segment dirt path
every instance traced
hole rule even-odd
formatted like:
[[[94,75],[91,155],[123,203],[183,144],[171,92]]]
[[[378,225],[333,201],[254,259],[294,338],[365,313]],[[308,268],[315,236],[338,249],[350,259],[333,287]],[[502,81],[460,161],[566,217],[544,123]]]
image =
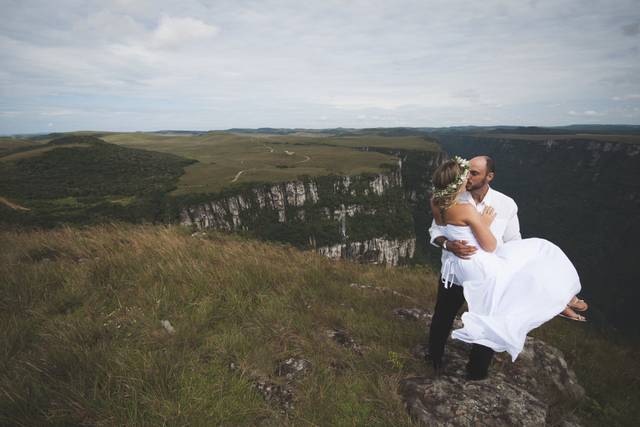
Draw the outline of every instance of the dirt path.
[[[308,156],[304,155],[304,157],[307,157],[303,160],[295,163],[298,164],[303,163],[308,161],[312,159]]]
[[[235,176],[231,182],[236,182],[242,173],[246,172],[246,170],[242,170],[238,172]]]
[[[17,210],[28,211],[31,209],[16,204],[3,197],[0,197],[0,203],[5,205],[12,209]]]

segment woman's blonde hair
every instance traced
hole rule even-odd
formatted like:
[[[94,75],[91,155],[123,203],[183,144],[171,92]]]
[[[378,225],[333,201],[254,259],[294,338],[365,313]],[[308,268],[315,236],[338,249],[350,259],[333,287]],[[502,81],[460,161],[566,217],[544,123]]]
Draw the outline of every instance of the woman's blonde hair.
[[[434,204],[443,212],[454,204],[461,187],[466,185],[469,169],[469,162],[457,156],[439,165],[432,175],[432,182],[433,186],[432,191]]]

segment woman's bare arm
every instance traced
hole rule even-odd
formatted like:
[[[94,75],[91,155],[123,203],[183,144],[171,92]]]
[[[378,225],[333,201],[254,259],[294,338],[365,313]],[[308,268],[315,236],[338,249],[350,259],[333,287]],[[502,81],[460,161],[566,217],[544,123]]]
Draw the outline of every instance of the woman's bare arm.
[[[461,220],[471,227],[471,229],[482,249],[488,252],[493,252],[497,246],[497,241],[490,229],[490,225],[495,217],[495,212],[491,209],[486,210],[480,215],[472,205],[460,205]]]

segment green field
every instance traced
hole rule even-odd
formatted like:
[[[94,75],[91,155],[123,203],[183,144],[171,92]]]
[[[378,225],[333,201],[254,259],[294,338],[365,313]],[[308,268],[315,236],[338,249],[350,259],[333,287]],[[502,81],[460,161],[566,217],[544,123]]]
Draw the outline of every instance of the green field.
[[[163,209],[177,197],[215,193],[228,189],[243,188],[254,183],[284,182],[306,177],[317,177],[331,175],[354,176],[385,171],[398,164],[398,158],[392,155],[398,149],[426,151],[439,150],[439,146],[423,137],[409,136],[382,136],[377,133],[337,135],[326,133],[300,132],[281,135],[269,133],[215,132],[190,132],[126,133],[81,131],[62,134],[39,135],[27,138],[0,138],[0,197],[4,198],[0,206],[0,222],[36,225],[49,225],[67,221],[80,222],[108,218],[140,221],[161,220]]]
[[[139,133],[110,134],[102,137],[105,141],[131,148],[138,148],[174,154],[199,162],[186,168],[186,173],[179,179],[174,195],[216,192],[224,188],[248,182],[279,182],[296,179],[301,176],[346,175],[379,172],[385,169],[383,165],[396,164],[398,159],[390,155],[353,148],[368,147],[428,151],[439,150],[437,144],[418,137],[383,137],[375,135],[354,137],[320,136],[309,134],[283,135],[259,134],[245,134],[226,132],[211,132],[203,135],[187,136],[173,134]]]

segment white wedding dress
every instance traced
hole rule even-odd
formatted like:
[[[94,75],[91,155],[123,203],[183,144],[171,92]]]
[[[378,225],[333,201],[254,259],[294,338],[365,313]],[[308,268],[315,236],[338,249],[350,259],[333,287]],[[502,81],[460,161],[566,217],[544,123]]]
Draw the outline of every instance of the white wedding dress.
[[[479,249],[468,261],[451,254],[443,263],[443,280],[450,280],[454,277],[462,286],[469,310],[462,315],[464,327],[453,331],[452,337],[470,343],[481,344],[499,352],[508,351],[514,361],[523,349],[527,333],[560,313],[581,289],[579,278],[574,266],[560,248],[547,240],[536,238],[511,241],[500,245],[493,254],[482,250],[470,227],[447,224],[443,229],[448,240],[465,240]]]

